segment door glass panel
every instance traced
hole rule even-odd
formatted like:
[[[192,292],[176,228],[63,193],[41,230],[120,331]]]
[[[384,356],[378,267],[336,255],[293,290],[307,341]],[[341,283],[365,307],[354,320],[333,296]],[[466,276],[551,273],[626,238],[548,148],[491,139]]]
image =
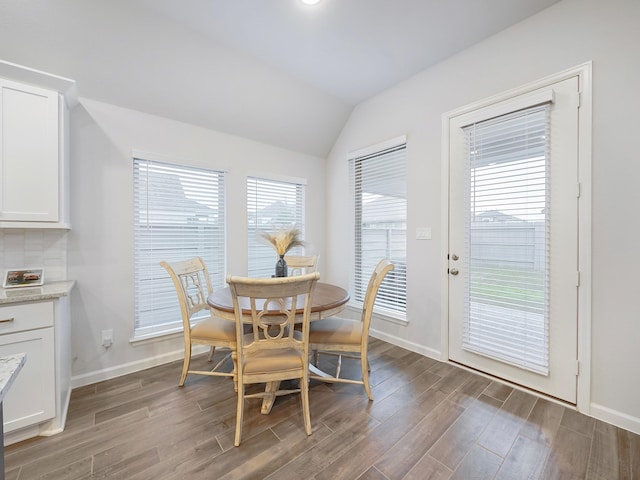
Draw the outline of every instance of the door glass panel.
[[[549,371],[548,331],[549,237],[549,105],[541,105],[464,127],[467,144],[469,205],[465,246],[469,272],[465,289],[465,322],[462,333],[462,345],[465,350],[492,358],[544,375]]]

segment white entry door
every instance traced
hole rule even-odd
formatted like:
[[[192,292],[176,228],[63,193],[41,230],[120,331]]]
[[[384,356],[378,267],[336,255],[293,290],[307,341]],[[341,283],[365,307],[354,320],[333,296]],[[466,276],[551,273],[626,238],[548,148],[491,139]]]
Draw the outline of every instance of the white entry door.
[[[578,220],[578,76],[535,91],[450,118],[449,253],[449,357],[453,361],[575,404],[577,380]]]

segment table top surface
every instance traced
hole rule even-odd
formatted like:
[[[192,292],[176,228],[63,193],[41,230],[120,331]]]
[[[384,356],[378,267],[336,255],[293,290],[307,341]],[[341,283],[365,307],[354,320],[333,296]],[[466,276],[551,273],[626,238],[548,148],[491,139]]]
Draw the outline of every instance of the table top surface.
[[[318,282],[314,288],[312,300],[311,313],[320,312],[337,308],[343,306],[348,302],[350,297],[348,292],[341,287],[330,284]],[[215,309],[224,312],[233,313],[234,311],[232,298],[230,288],[218,289],[207,298],[207,303]],[[250,310],[248,302],[245,309]]]

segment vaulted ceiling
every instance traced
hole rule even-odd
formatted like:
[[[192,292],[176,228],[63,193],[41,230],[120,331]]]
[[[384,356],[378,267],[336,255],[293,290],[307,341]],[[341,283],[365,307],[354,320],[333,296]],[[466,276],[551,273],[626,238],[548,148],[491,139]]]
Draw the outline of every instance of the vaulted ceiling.
[[[0,59],[77,80],[79,95],[228,133],[320,157],[326,157],[354,106],[391,86],[559,1],[555,0],[323,0],[313,8],[293,0],[0,0]]]

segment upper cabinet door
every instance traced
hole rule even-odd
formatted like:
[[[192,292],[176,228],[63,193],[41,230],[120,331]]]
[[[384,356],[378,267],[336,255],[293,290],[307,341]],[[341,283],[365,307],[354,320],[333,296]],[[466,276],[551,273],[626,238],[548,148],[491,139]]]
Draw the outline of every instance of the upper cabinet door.
[[[0,222],[59,222],[59,187],[60,181],[58,92],[0,79]]]

